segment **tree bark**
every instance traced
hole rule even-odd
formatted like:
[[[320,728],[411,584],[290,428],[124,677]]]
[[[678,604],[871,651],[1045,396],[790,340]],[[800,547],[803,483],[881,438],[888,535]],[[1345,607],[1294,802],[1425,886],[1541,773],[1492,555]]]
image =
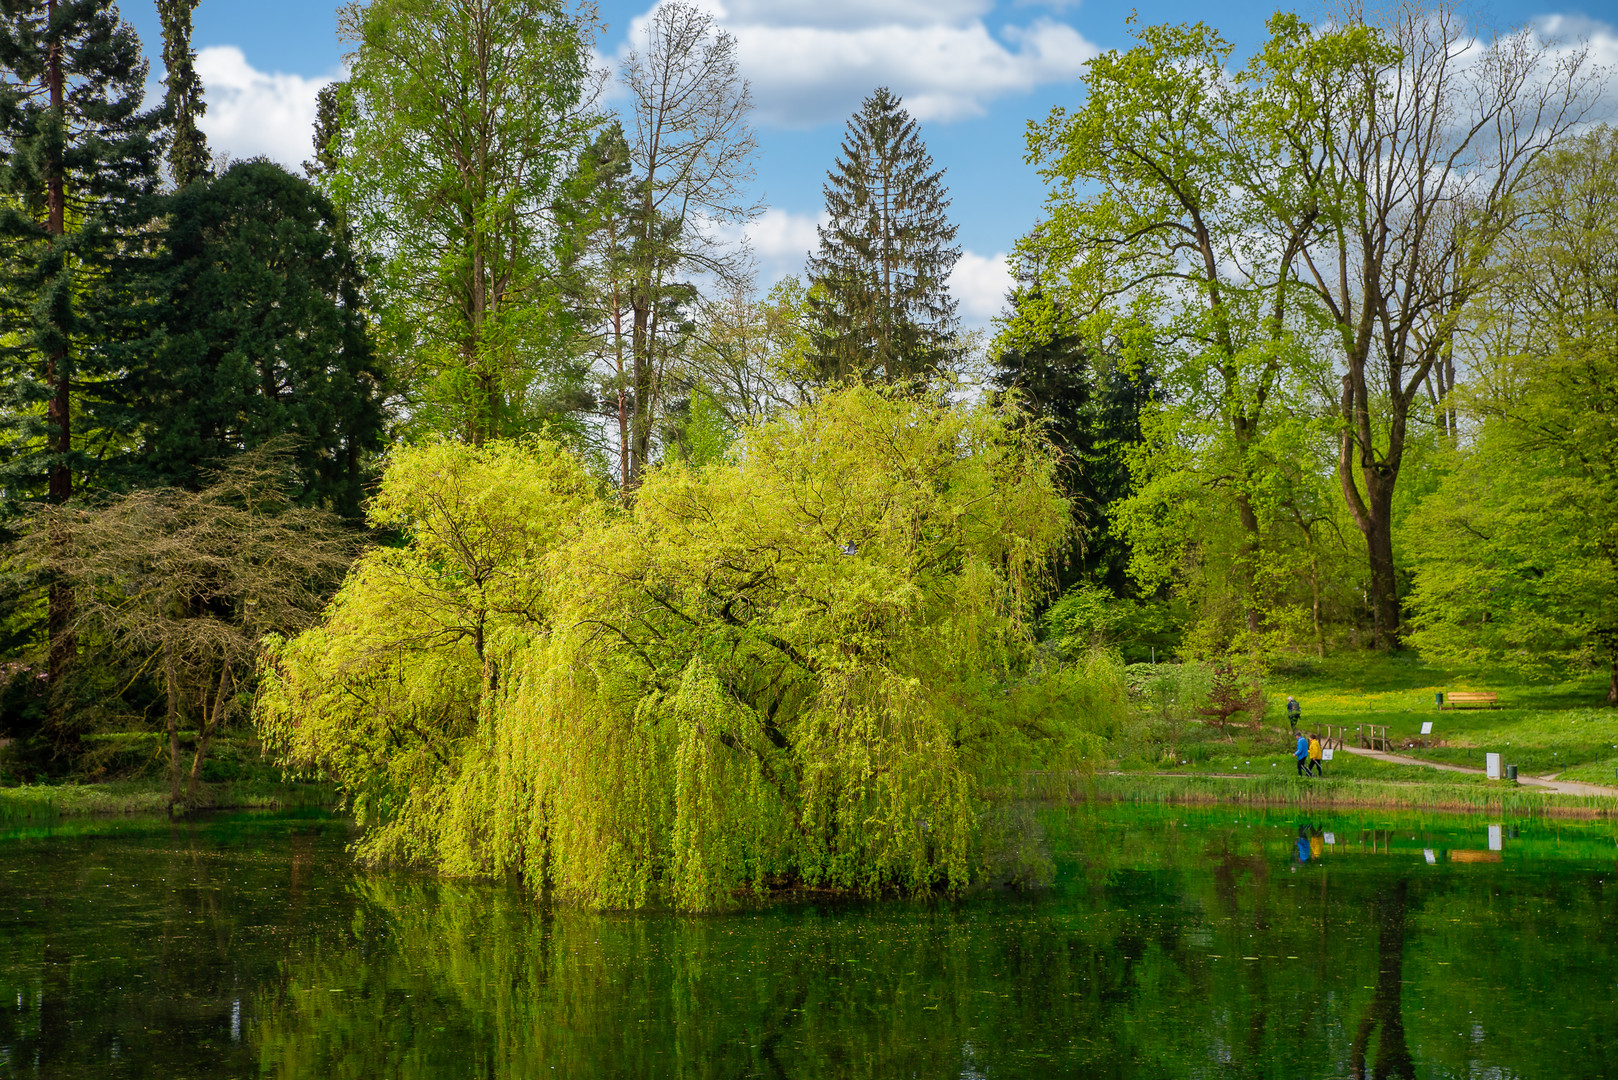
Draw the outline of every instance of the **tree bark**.
[[[1390,446],[1379,459],[1374,444],[1363,381],[1364,364],[1358,364],[1342,377],[1341,413],[1344,425],[1340,438],[1339,477],[1349,511],[1367,544],[1375,646],[1386,649],[1398,648],[1401,619],[1392,541],[1392,499],[1401,461],[1409,401],[1397,396],[1390,404]]]
[[[212,740],[223,720],[227,691],[229,687],[229,665],[222,665],[219,683],[216,689],[211,711],[205,700],[195,750],[186,789],[186,803],[188,807],[194,805],[201,769]]]
[[[170,646],[164,645],[164,666],[167,703],[166,729],[169,745],[170,777],[170,788],[169,811],[171,816],[180,798],[180,757],[178,733],[178,721],[179,717],[177,675]]]
[[[651,411],[655,391],[653,370],[655,337],[653,285],[643,281],[637,295],[631,301],[633,316],[631,350],[633,390],[631,403],[631,450],[629,466],[629,490],[638,487],[649,464],[651,436]]]
[[[48,466],[48,501],[59,506],[72,498],[72,480],[69,459],[71,448],[70,383],[65,350],[59,349],[46,358],[46,382],[53,390],[47,406],[47,423],[54,454]],[[76,637],[73,630],[74,594],[71,586],[59,580],[50,585],[46,626],[49,640],[48,681],[53,692],[59,687],[76,653]],[[58,153],[46,163],[47,232],[52,238],[65,235],[65,186],[64,165]],[[65,102],[62,42],[53,36],[48,46],[46,76],[54,121],[64,123]],[[48,19],[54,23],[57,0],[47,0]],[[65,556],[66,537],[55,540],[58,556]]]
[[[1610,664],[1610,675],[1609,686],[1606,699],[1608,705],[1618,706],[1618,659]]]

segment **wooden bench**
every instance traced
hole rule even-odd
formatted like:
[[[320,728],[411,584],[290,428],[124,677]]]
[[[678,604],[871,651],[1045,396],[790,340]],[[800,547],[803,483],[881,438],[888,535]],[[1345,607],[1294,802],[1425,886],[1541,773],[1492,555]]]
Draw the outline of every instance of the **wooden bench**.
[[[1447,709],[1480,707],[1485,708],[1497,708],[1498,693],[1492,692],[1480,692],[1458,691],[1445,694],[1442,708]]]

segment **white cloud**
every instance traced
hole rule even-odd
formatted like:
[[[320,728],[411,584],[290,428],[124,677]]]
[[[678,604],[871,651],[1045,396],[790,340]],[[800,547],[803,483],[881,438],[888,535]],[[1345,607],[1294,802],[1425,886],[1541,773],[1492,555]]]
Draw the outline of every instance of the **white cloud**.
[[[968,324],[986,322],[1001,312],[1005,305],[1006,296],[1014,284],[1005,253],[985,256],[964,250],[955,266],[949,281],[950,291],[957,301],[961,313]]]
[[[215,153],[224,152],[237,159],[263,155],[293,170],[312,154],[312,138],[318,92],[330,78],[306,78],[293,74],[261,72],[249,63],[240,47],[215,45],[198,51],[195,68],[203,84],[207,109],[199,123]]]
[[[1610,24],[1580,15],[1551,14],[1535,20],[1533,26],[1536,36],[1563,57],[1580,50],[1587,50],[1587,64],[1594,68],[1598,79],[1590,119],[1611,122],[1618,111],[1618,29]]]
[[[790,128],[810,127],[847,116],[877,86],[889,86],[918,120],[945,121],[984,114],[994,98],[1031,91],[1042,84],[1075,80],[1099,50],[1072,26],[1045,16],[991,33],[981,17],[995,7],[991,0],[710,0],[700,0],[719,26],[736,38],[743,71],[752,86],[759,119],[766,124]],[[629,34],[618,50],[619,59],[641,43],[652,7],[630,21]]]
[[[771,208],[749,223],[744,230],[747,241],[759,265],[761,283],[766,285],[788,274],[803,274],[808,255],[818,247],[817,225],[825,224],[828,218],[823,211],[818,217],[804,214],[796,214],[780,208]]]
[[[848,30],[801,26],[779,27],[756,25],[731,26],[763,120],[790,127],[810,126],[849,114],[874,87],[885,84],[904,99],[906,109],[919,119],[944,121],[983,114],[989,100],[1010,93],[1028,92],[1042,83],[1074,79],[1097,49],[1070,26],[1043,19],[1026,28],[1008,28],[1005,42],[995,39],[980,21],[960,25],[905,26],[897,24]]]
[[[727,24],[752,25],[840,27],[890,25],[930,25],[940,23],[957,23],[986,15],[994,6],[993,0],[734,0],[716,11]]]

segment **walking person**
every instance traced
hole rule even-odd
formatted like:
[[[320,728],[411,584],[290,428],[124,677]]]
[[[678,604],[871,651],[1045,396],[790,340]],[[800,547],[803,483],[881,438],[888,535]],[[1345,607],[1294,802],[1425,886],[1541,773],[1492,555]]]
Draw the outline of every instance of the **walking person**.
[[[1286,709],[1290,728],[1295,731],[1301,718],[1301,705],[1292,695],[1287,696]]]
[[[1316,776],[1323,776],[1322,753],[1322,743],[1317,734],[1309,736],[1308,743],[1309,767]]]
[[[1296,760],[1297,774],[1301,777],[1308,776],[1309,742],[1307,735],[1300,734],[1297,739],[1294,755]]]

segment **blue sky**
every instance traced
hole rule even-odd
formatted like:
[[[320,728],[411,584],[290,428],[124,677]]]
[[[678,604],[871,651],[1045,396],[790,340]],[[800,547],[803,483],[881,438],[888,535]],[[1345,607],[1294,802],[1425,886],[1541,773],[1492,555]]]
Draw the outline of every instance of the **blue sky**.
[[[763,280],[800,268],[821,205],[821,183],[836,152],[844,121],[866,93],[884,83],[902,96],[922,121],[923,134],[950,187],[964,255],[953,284],[969,322],[979,323],[995,311],[1005,281],[1001,256],[1038,218],[1043,185],[1022,159],[1025,122],[1079,101],[1081,64],[1098,50],[1128,46],[1128,6],[1057,0],[706,0],[737,38],[758,105],[758,189],[770,209],[751,230]],[[211,111],[204,124],[214,149],[240,157],[263,153],[294,167],[307,156],[314,92],[340,71],[344,46],[336,37],[334,0],[202,0],[195,14],[194,41]],[[1618,63],[1618,0],[1560,5],[1554,0],[1495,0],[1478,8],[1481,18],[1500,29],[1546,19],[1585,33],[1607,64]],[[1244,51],[1259,43],[1271,4],[1144,0],[1134,8],[1145,23],[1206,20]],[[605,0],[599,11],[608,28],[598,46],[607,57],[615,56],[652,0]],[[157,68],[160,34],[153,0],[122,0],[122,12],[137,27]],[[1310,16],[1320,9],[1309,3],[1297,9]]]

